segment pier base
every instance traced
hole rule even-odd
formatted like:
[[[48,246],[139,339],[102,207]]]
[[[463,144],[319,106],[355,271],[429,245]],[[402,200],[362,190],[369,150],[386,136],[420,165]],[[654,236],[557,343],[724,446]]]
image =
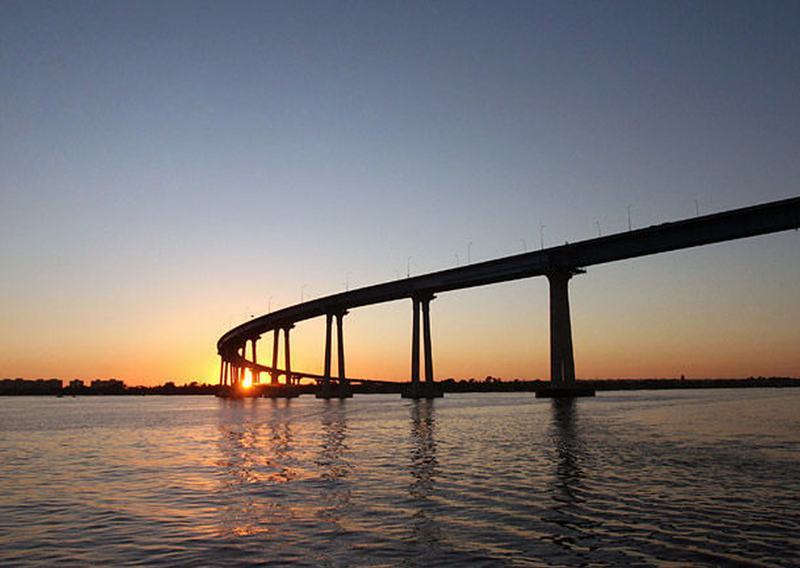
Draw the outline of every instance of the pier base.
[[[300,385],[276,385],[262,384],[260,385],[254,385],[248,388],[225,386],[221,387],[216,394],[217,397],[234,399],[263,397],[266,398],[295,398],[307,391],[303,389]]]
[[[348,384],[322,384],[317,387],[315,394],[315,397],[319,399],[328,399],[337,398],[341,399],[353,397],[352,387]]]
[[[404,388],[401,394],[402,398],[420,399],[424,398],[426,399],[439,398],[443,397],[443,393],[439,386],[434,383],[425,382],[423,383],[414,383],[412,382]]]
[[[261,390],[260,396],[266,398],[297,398],[302,392],[298,385],[279,385],[277,386],[270,386]]]
[[[563,398],[586,397],[595,397],[595,390],[589,387],[578,386],[574,385],[570,385],[568,386],[556,386],[540,388],[536,392],[536,398]]]

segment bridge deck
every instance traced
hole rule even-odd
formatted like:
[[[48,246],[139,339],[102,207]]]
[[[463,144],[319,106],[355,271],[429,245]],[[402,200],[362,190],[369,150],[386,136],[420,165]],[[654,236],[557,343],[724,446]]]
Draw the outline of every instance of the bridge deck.
[[[280,327],[327,314],[364,306],[417,296],[473,287],[544,275],[554,270],[588,266],[759,235],[800,228],[800,197],[663,224],[526,253],[509,256],[395,281],[374,285],[305,302],[256,318],[234,328],[222,336],[218,342],[218,352],[231,362],[245,362],[235,353],[244,341]]]

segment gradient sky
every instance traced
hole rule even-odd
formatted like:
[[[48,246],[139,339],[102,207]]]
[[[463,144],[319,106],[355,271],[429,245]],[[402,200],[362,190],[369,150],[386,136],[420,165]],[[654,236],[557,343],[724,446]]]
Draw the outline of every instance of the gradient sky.
[[[695,215],[695,199],[702,214],[800,195],[800,2],[245,2],[0,2],[0,377],[120,378],[131,384],[217,379],[216,339],[248,317],[314,297],[402,276],[449,267],[470,257],[475,261],[538,247],[542,223],[546,245],[578,240],[627,228],[627,205],[635,227]],[[600,266],[572,281],[572,310],[578,377],[800,375],[800,232],[791,232]],[[431,306],[437,377],[548,377],[547,286],[542,278],[441,295]],[[349,375],[407,379],[409,371],[410,301],[354,310],[345,321]],[[292,349],[295,367],[315,372],[322,364],[323,322],[299,323]]]

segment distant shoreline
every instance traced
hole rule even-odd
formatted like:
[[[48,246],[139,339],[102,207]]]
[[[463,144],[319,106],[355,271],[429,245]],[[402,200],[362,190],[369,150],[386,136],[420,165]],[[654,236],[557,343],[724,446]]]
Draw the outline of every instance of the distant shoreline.
[[[40,380],[6,379],[0,382],[0,396],[83,396],[214,395],[219,392],[219,385],[192,383],[178,386],[173,383],[149,387],[145,386],[128,387],[118,380],[109,386],[108,381],[97,387],[68,385],[64,387],[58,379]],[[800,378],[782,377],[751,377],[744,379],[607,379],[577,380],[576,385],[602,391],[660,390],[731,388],[783,388],[800,387]],[[436,382],[444,393],[517,392],[533,392],[551,385],[547,380],[504,380],[488,377],[482,380],[470,379],[455,380],[451,378]],[[354,384],[353,393],[400,393],[407,383],[384,383]],[[314,392],[314,385],[305,385],[304,392]]]

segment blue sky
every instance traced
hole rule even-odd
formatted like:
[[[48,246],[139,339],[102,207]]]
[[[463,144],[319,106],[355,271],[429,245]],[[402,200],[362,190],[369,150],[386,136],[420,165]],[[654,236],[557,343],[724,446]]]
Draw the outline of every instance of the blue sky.
[[[3,2],[0,9],[0,254],[5,276],[0,282],[0,376],[119,376],[133,383],[213,377],[216,337],[251,314],[359,285],[455,265],[470,257],[475,261],[539,246],[541,224],[547,245],[627,228],[627,206],[635,227],[693,215],[696,207],[711,212],[798,195],[800,132],[800,7],[797,3],[656,2],[369,2],[208,3],[198,2]],[[578,376],[800,374],[797,340],[798,235],[790,233],[597,268],[572,285]],[[546,286],[531,282],[462,293],[436,301],[434,321],[439,376],[546,376]],[[403,377],[407,370],[409,308],[403,305],[354,314],[347,347],[353,373]],[[310,367],[319,366],[320,335],[313,325],[297,339]]]

